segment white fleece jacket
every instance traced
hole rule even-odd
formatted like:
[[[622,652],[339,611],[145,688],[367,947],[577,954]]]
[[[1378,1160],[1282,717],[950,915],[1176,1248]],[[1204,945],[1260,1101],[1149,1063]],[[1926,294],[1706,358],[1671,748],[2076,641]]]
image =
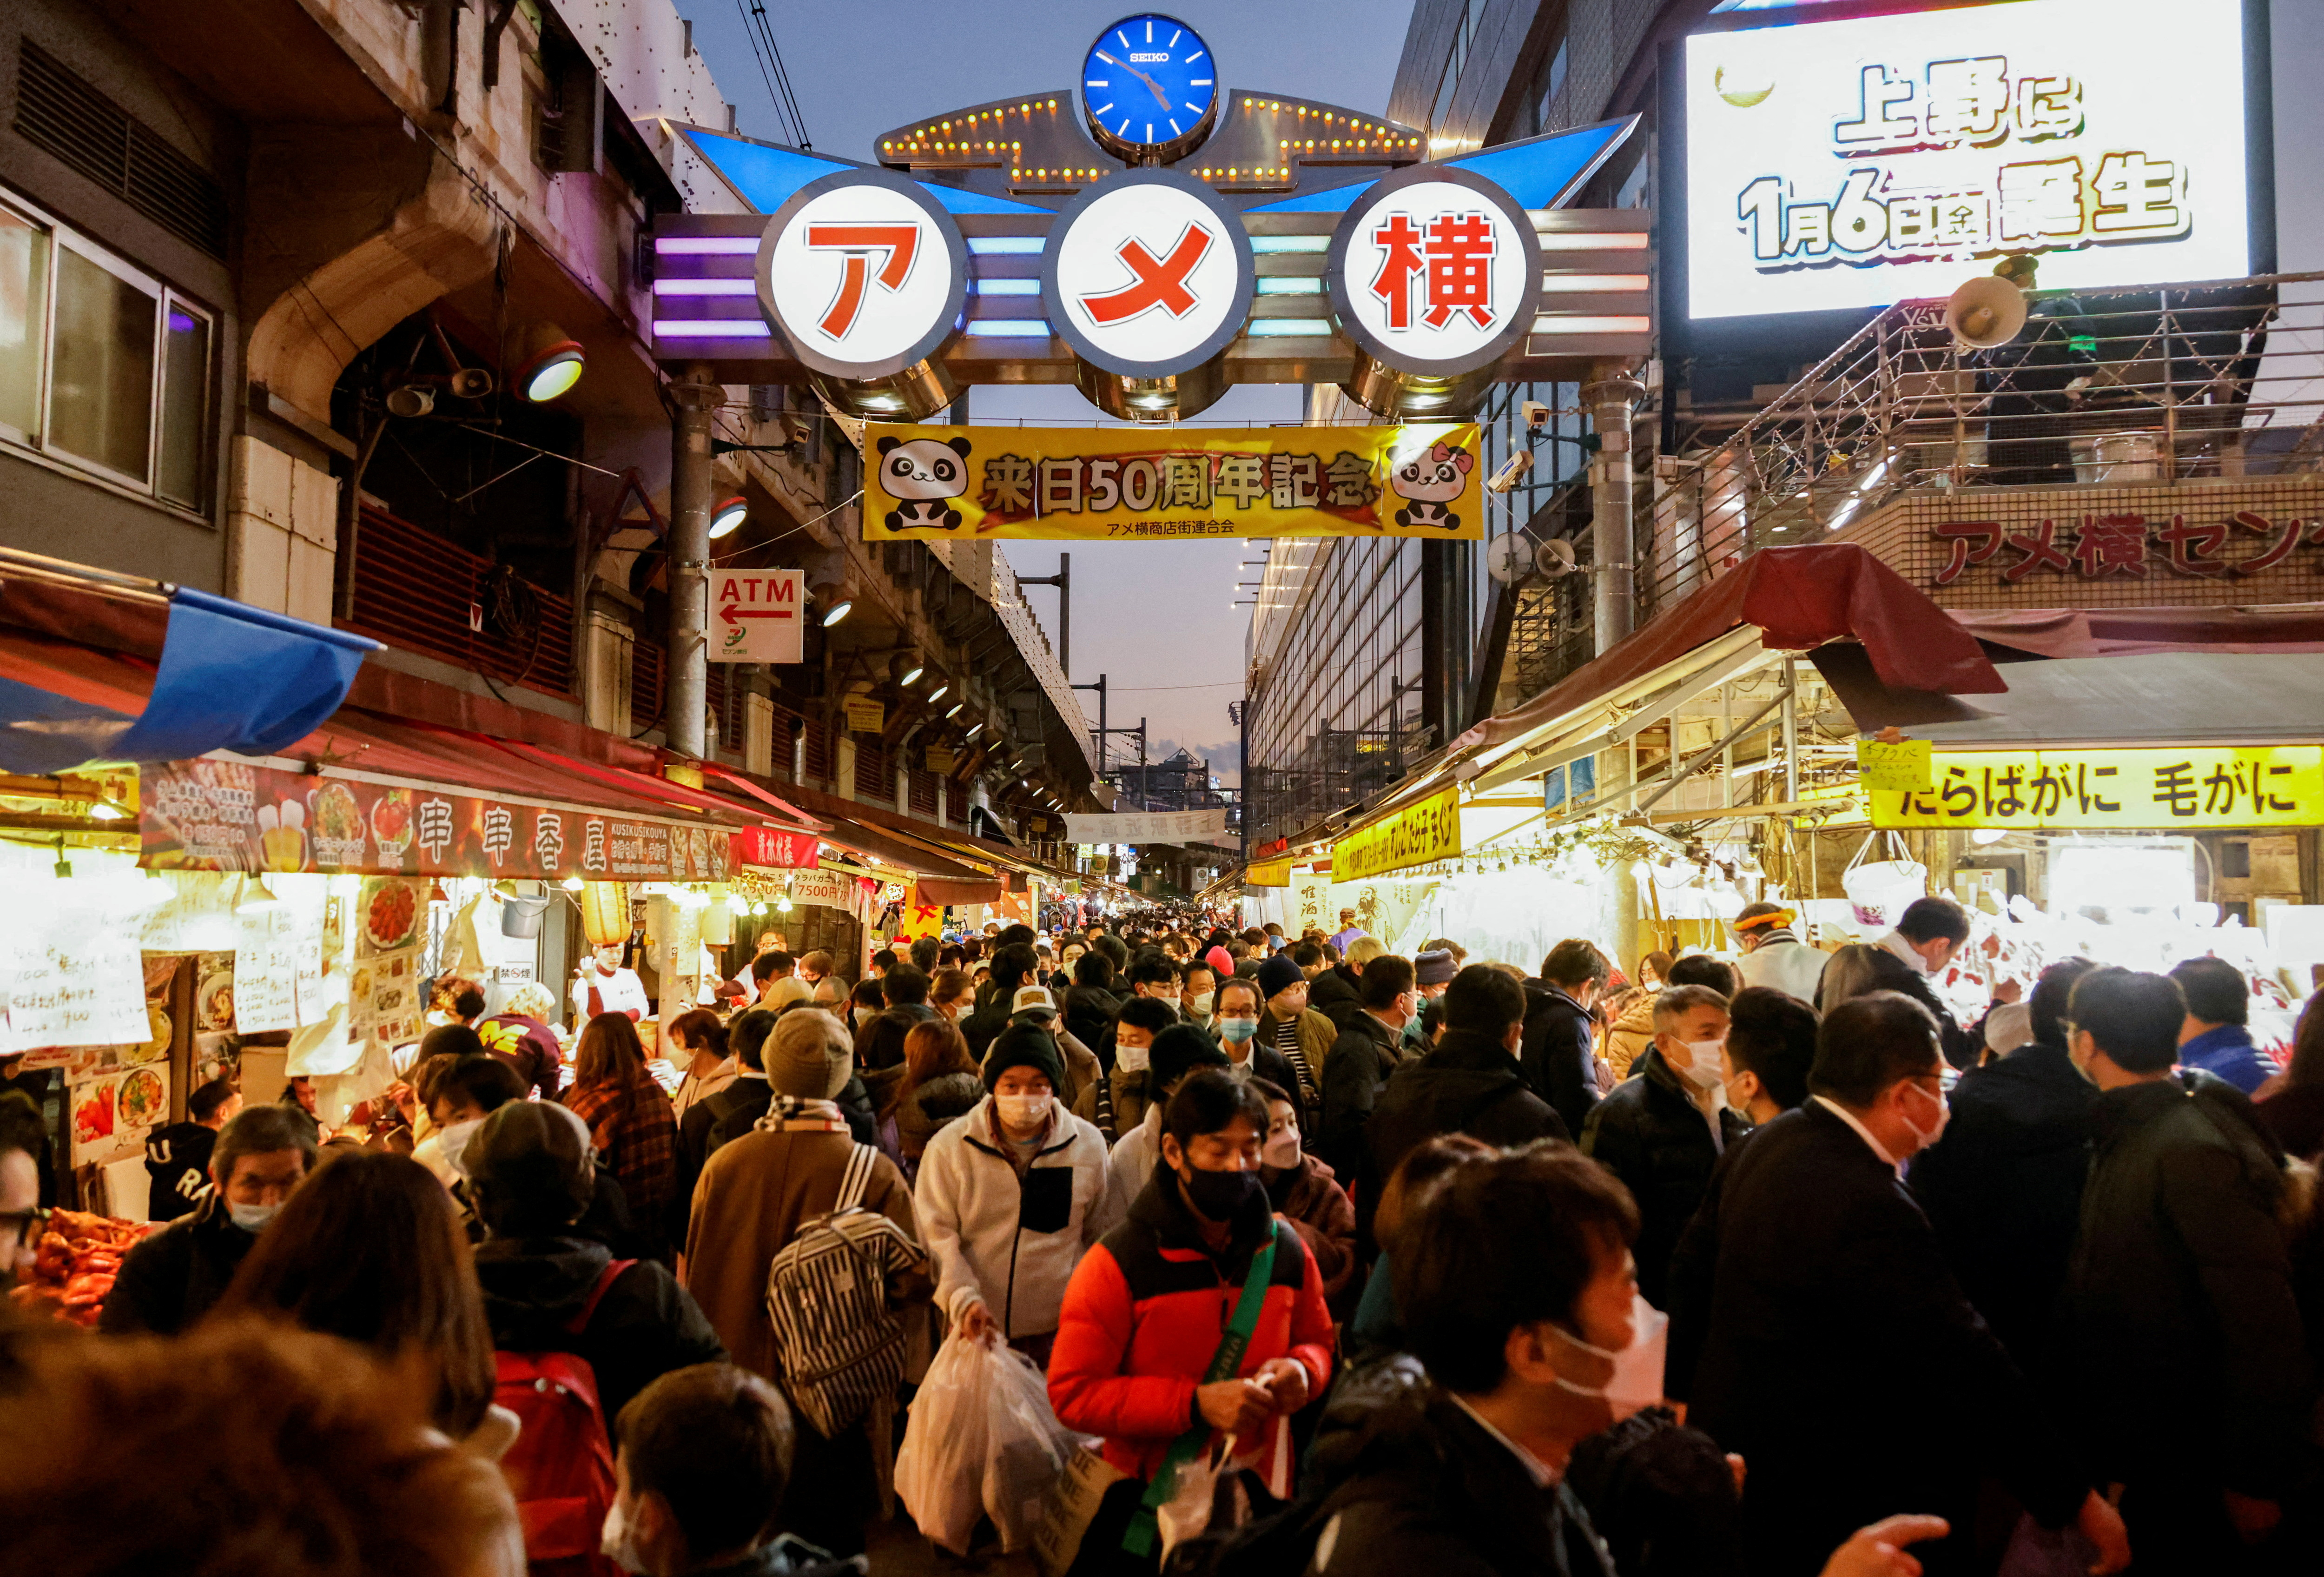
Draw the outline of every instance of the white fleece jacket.
[[[915,1188],[915,1205],[926,1247],[939,1273],[936,1301],[956,1323],[970,1302],[983,1301],[1010,1339],[1055,1332],[1066,1285],[1084,1253],[1113,1223],[1106,1219],[1107,1148],[1097,1127],[1053,1104],[1050,1128],[1021,1181],[996,1136],[989,1093],[965,1116],[945,1126],[930,1141],[922,1157]]]

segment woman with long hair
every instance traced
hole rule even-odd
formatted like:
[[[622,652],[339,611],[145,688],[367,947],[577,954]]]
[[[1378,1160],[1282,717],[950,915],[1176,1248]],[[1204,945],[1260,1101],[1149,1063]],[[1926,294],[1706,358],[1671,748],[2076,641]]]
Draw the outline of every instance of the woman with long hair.
[[[940,1019],[914,1025],[905,1038],[906,1073],[894,1084],[890,1107],[880,1115],[895,1117],[899,1148],[908,1165],[916,1166],[935,1133],[974,1107],[984,1093],[977,1065],[959,1028],[949,1019]]]
[[[576,1050],[574,1082],[563,1102],[589,1126],[597,1155],[621,1185],[627,1206],[654,1247],[654,1258],[667,1259],[668,1252],[662,1224],[677,1189],[677,1127],[673,1106],[647,1070],[642,1046],[635,1027],[625,1013],[608,1011],[593,1017],[582,1032]]]
[[[335,1156],[292,1192],[251,1249],[212,1317],[222,1321],[254,1314],[351,1341],[374,1351],[389,1365],[427,1370],[434,1395],[429,1413],[436,1426],[454,1439],[467,1439],[484,1422],[495,1383],[493,1345],[469,1245],[447,1191],[425,1167],[405,1157],[350,1149]]]
[[[2324,1150],[2324,991],[2310,998],[2297,1019],[2288,1068],[2273,1091],[2264,1089],[2255,1110],[2290,1155],[2315,1161]]]

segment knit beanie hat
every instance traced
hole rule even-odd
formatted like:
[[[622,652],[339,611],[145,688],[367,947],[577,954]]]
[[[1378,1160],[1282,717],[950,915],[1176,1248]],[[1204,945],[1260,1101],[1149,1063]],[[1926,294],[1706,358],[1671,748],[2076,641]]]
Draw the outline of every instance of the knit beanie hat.
[[[1414,960],[1416,986],[1425,986],[1448,984],[1458,971],[1452,953],[1442,949],[1418,954]]]
[[[462,1155],[477,1214],[496,1236],[553,1234],[578,1218],[592,1202],[595,1187],[592,1138],[580,1116],[554,1102],[511,1101],[488,1114],[469,1139]]]
[[[1306,978],[1299,965],[1286,954],[1277,954],[1268,958],[1258,966],[1257,978],[1262,995],[1269,999],[1284,990],[1300,983]]]
[[[830,1014],[812,1009],[797,1009],[779,1017],[761,1048],[764,1071],[775,1093],[807,1100],[828,1100],[837,1095],[853,1074],[853,1056],[848,1035]]]
[[[982,1071],[982,1081],[988,1090],[994,1088],[1003,1072],[1013,1066],[1029,1066],[1047,1075],[1054,1091],[1063,1092],[1065,1082],[1064,1060],[1053,1034],[1039,1023],[1030,1020],[1011,1021],[995,1038],[986,1056]]]

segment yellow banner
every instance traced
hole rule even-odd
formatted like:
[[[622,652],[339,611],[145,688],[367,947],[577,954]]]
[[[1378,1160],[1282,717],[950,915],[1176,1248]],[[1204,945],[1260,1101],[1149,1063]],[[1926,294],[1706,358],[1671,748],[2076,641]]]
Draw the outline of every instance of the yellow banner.
[[[1449,788],[1379,822],[1369,825],[1335,842],[1333,848],[1331,878],[1334,883],[1345,883],[1458,855],[1462,848],[1457,789]]]
[[[1933,758],[1932,786],[1923,790],[1868,790],[1872,825],[1880,828],[1979,827],[2014,829],[2214,830],[2227,828],[2311,825],[2324,819],[2324,746],[2200,747],[2172,750],[1938,752]]]
[[[1194,537],[1379,536],[1481,540],[1483,467],[1479,427],[1471,423],[1373,427],[1019,429],[873,425],[866,429],[864,533],[866,540],[1017,539],[1159,540]]]
[[[1290,884],[1290,861],[1287,856],[1277,860],[1252,862],[1247,869],[1244,882],[1245,887],[1287,888]]]

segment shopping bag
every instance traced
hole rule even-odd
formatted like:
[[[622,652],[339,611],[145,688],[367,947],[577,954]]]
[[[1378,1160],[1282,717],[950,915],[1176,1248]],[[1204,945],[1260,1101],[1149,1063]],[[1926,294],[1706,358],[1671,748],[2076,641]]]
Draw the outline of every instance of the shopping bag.
[[[1180,1466],[1167,1499],[1155,1508],[1164,1563],[1176,1544],[1215,1528],[1222,1532],[1239,1526],[1250,1519],[1250,1507],[1243,1478],[1234,1460],[1239,1448],[1234,1436],[1213,1443],[1203,1454]]]
[[[1857,926],[1862,930],[1879,931],[1894,927],[1912,902],[1926,894],[1927,867],[1908,858],[1903,843],[1893,832],[1886,834],[1893,858],[1867,862],[1866,857],[1882,834],[1869,834],[1841,876],[1843,890],[1852,907]]]
[[[987,1432],[988,1386],[993,1372],[985,1345],[955,1335],[946,1340],[932,1360],[911,1405],[906,1432],[893,1467],[896,1493],[921,1532],[934,1543],[964,1556],[983,1508],[982,1489]]]
[[[1043,1524],[1045,1502],[1080,1450],[1079,1440],[1057,1422],[1049,1402],[1043,1371],[1029,1357],[1002,1343],[985,1349],[986,1436],[982,1473],[982,1503],[1001,1537],[1004,1553],[1016,1553],[1032,1546]]]
[[[1044,1497],[1041,1521],[1033,1539],[1032,1554],[1042,1577],[1064,1577],[1073,1567],[1109,1490],[1130,1477],[1111,1464],[1088,1442],[1078,1442],[1075,1452]]]

